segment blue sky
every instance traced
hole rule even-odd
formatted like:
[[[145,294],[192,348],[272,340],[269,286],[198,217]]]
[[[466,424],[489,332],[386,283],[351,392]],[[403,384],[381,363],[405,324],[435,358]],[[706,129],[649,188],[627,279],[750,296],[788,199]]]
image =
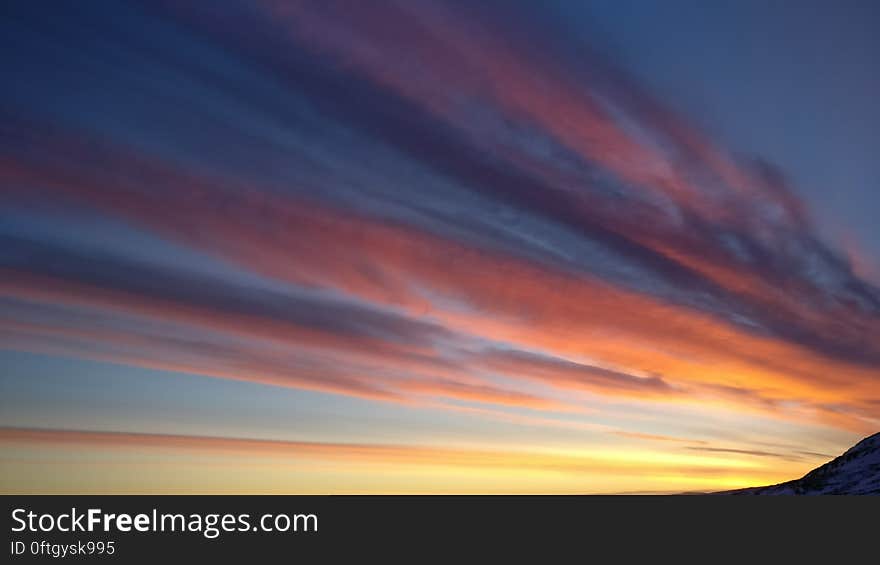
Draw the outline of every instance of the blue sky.
[[[12,3],[2,24],[0,59],[11,80],[0,96],[2,345],[0,441],[7,443],[4,491],[41,490],[52,477],[34,470],[34,462],[50,457],[66,470],[60,490],[101,489],[86,453],[127,469],[109,488],[184,491],[604,492],[722,488],[782,480],[814,466],[880,425],[880,320],[878,194],[878,7],[872,2],[602,2],[381,3],[372,9],[343,2],[91,3],[76,6]],[[199,483],[199,457],[216,458],[215,476]],[[156,480],[144,478],[145,460],[163,468]]]

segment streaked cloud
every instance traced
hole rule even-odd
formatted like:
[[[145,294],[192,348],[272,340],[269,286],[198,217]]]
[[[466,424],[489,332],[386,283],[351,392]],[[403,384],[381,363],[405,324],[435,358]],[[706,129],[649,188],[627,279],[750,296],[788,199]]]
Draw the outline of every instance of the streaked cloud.
[[[15,87],[0,97],[0,294],[2,347],[368,399],[380,408],[391,405],[547,426],[560,425],[681,448],[688,455],[775,457],[775,452],[747,442],[720,447],[677,435],[684,420],[699,412],[711,438],[724,439],[725,426],[772,420],[794,437],[818,427],[830,433],[864,434],[880,425],[880,291],[864,253],[826,241],[798,187],[767,159],[735,155],[658,99],[606,58],[586,49],[574,56],[542,28],[515,17],[493,17],[490,9],[447,3],[264,2],[230,3],[210,13],[196,4],[106,5],[78,14],[59,7],[59,25],[46,26],[25,6],[16,7],[11,20],[30,23],[8,34],[28,63],[10,62]],[[70,439],[91,444],[196,446],[198,439],[71,433]],[[60,237],[53,223],[103,221],[100,241]],[[617,464],[552,459],[538,468],[610,470]],[[8,442],[44,441],[43,431],[5,431]],[[125,35],[108,24],[113,13],[141,23]],[[660,460],[643,464],[674,474],[692,468]],[[135,233],[176,252],[150,255]],[[334,447],[343,450],[397,457],[379,447]],[[788,450],[778,458],[799,460],[809,449]],[[648,412],[657,430],[634,424]],[[294,447],[313,454],[331,449],[303,444]],[[400,458],[428,457],[410,446]],[[471,455],[431,454],[469,462]],[[491,461],[520,460],[506,452]]]

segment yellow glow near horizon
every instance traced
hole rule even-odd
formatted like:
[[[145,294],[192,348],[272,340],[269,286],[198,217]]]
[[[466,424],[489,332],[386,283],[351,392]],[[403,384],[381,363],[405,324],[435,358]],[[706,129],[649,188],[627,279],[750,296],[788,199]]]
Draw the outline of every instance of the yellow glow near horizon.
[[[635,491],[718,490],[777,482],[799,476],[806,470],[804,462],[770,463],[764,458],[738,454],[711,455],[644,450],[496,451],[398,446],[326,444],[128,434],[5,430],[0,437],[3,453],[0,462],[3,492],[143,492],[181,492],[336,493],[609,493]]]

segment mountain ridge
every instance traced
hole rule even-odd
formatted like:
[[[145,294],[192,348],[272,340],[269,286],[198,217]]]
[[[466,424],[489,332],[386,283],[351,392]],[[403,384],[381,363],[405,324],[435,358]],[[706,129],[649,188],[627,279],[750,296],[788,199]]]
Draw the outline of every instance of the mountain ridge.
[[[815,469],[798,479],[772,485],[719,492],[714,494],[729,495],[880,495],[880,431],[861,440],[845,452],[827,463]]]

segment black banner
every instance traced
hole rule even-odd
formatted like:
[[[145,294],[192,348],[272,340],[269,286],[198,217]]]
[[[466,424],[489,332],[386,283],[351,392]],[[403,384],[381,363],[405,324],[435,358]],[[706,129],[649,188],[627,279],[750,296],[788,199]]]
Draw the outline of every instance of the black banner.
[[[788,560],[825,554],[836,562],[848,552],[876,554],[877,517],[880,501],[877,497],[816,497],[622,496],[16,496],[4,497],[7,563],[68,560],[116,563],[293,561],[306,558],[330,562],[355,557],[358,561],[395,558],[413,563],[436,558],[467,560],[477,552],[499,557],[531,554],[548,559],[609,562],[680,557],[767,557],[769,550]]]

